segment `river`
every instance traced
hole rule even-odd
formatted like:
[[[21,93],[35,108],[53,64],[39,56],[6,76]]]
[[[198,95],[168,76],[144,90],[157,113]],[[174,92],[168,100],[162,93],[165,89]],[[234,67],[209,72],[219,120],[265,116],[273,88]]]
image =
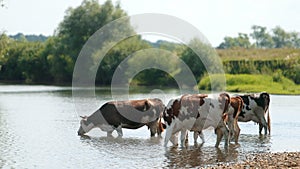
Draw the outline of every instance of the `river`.
[[[227,150],[223,148],[224,142],[221,143],[220,148],[214,148],[214,144],[216,139],[213,129],[204,130],[205,144],[193,145],[192,133],[190,135],[188,148],[172,147],[169,145],[166,149],[163,145],[163,138],[156,137],[150,139],[150,133],[145,126],[136,130],[129,130],[125,129],[123,138],[107,138],[105,133],[98,129],[94,129],[88,133],[88,137],[83,137],[77,136],[77,131],[79,127],[79,118],[74,105],[74,101],[71,87],[15,85],[0,85],[0,168],[153,168],[186,167],[196,167],[214,165],[220,162],[237,162],[245,160],[246,155],[257,153],[270,152],[300,151],[300,96],[271,95],[271,100],[270,111],[272,124],[271,136],[258,136],[258,126],[252,122],[246,123],[239,123],[241,128],[240,145],[231,144]],[[156,92],[144,93],[131,93],[130,98],[135,99],[153,97],[160,97],[166,104],[168,99],[180,94],[175,90],[156,90]],[[105,88],[97,88],[96,98],[99,102],[99,107],[105,102],[111,99],[109,91]],[[92,114],[90,106],[82,106],[82,112],[86,112],[86,115]],[[84,101],[89,103],[89,98]]]

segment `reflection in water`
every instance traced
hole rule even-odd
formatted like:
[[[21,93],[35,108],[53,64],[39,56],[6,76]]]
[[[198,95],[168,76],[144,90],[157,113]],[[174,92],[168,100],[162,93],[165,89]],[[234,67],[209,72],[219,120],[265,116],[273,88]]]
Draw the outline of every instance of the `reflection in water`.
[[[240,135],[240,141],[243,145],[243,146],[232,144],[230,144],[228,148],[217,148],[204,145],[206,143],[198,145],[179,148],[174,146],[166,149],[165,155],[167,159],[167,167],[176,168],[186,168],[203,166],[211,166],[216,165],[219,163],[226,163],[239,162],[245,160],[247,155],[251,153],[262,153],[269,152],[271,144],[270,140],[270,136],[266,136],[262,135],[261,136],[255,135]]]
[[[236,161],[238,156],[238,152],[235,148],[231,146],[227,149],[223,149],[212,147],[206,147],[201,144],[199,147],[191,146],[192,147],[178,149],[177,147],[172,147],[168,150],[166,150],[166,152],[165,156],[167,157],[168,161],[168,166],[166,167],[178,168],[182,168],[197,167],[201,166],[214,165],[219,162],[231,162]]]
[[[104,137],[87,137],[85,136],[80,138],[82,145],[80,146],[90,149],[98,151],[98,158],[104,158],[105,163],[100,164],[95,168],[131,168],[134,166],[138,168],[149,168],[151,165],[151,168],[161,168],[163,156],[162,139],[161,137],[155,137],[147,139],[136,138]]]

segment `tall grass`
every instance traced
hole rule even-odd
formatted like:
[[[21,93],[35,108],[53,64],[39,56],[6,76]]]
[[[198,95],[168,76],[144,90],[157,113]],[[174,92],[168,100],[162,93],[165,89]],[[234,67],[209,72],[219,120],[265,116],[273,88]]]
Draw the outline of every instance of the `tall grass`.
[[[235,48],[233,49],[218,49],[216,50],[218,54],[223,61],[230,60],[274,60],[281,59],[279,60],[286,59],[291,59],[300,58],[300,49],[287,48],[271,49],[254,49],[256,48],[251,49],[239,48]]]

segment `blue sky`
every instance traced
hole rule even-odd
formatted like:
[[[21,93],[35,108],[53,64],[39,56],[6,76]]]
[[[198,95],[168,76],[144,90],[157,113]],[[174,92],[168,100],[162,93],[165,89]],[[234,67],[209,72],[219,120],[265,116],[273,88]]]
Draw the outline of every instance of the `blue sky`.
[[[214,46],[220,44],[225,36],[237,36],[238,32],[247,33],[251,33],[251,26],[255,24],[257,25],[266,26],[269,30],[278,25],[288,31],[295,31],[300,32],[300,1],[296,0],[265,0],[261,1],[255,0],[208,0],[204,1],[200,0],[126,0],[120,0],[122,8],[130,15],[146,13],[161,13],[175,16],[190,23],[198,28]],[[5,31],[9,34],[15,34],[19,32],[26,34],[37,34],[52,35],[54,31],[62,20],[68,7],[76,7],[81,4],[82,0],[29,0],[25,1],[19,0],[4,0],[6,7],[0,9],[0,31]],[[105,0],[99,0],[101,4]],[[114,4],[117,1],[113,0]]]

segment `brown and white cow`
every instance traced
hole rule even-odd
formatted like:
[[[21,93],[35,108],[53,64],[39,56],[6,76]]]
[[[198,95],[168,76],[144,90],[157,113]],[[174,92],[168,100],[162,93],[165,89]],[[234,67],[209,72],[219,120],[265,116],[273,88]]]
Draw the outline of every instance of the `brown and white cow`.
[[[226,124],[227,124],[229,131],[229,140],[234,139],[235,143],[238,144],[238,140],[240,132],[240,129],[238,123],[238,117],[242,109],[243,105],[243,101],[241,97],[237,96],[234,96],[230,97],[230,104],[228,109],[228,113],[224,114],[223,119]],[[194,143],[197,143],[197,139],[199,135],[203,143],[205,142],[204,138],[203,133],[199,131],[200,132],[194,132]]]
[[[115,129],[117,132],[119,137],[123,136],[122,128],[132,129],[136,129],[141,127],[145,125],[150,129],[151,137],[156,134],[161,135],[163,128],[161,121],[162,114],[165,107],[163,103],[160,99],[144,99],[142,100],[116,101],[107,102],[99,109],[89,116],[82,117],[82,119],[80,122],[80,127],[78,131],[78,135],[82,135],[88,132],[92,129],[98,127],[103,131],[107,131],[107,136],[112,136],[112,133]]]
[[[242,110],[238,117],[238,121],[240,122],[244,122],[253,121],[259,124],[259,133],[260,135],[262,130],[264,127],[265,136],[268,132],[266,131],[268,130],[270,135],[270,128],[271,130],[270,123],[269,105],[270,103],[270,95],[265,92],[261,92],[263,93],[255,94],[251,94],[241,95],[240,97],[243,99],[244,105]],[[267,120],[266,122],[265,116],[267,113]]]
[[[224,134],[225,142],[225,147],[229,146],[228,145],[228,130],[223,120],[224,114],[228,113],[227,112],[230,101],[229,95],[225,93],[221,93],[217,98],[213,97],[207,97],[207,95],[193,94],[195,95],[184,95],[179,98],[172,100],[170,100],[166,109],[163,114],[163,117],[166,124],[165,147],[170,140],[175,146],[177,143],[177,134],[181,131],[181,147],[185,143],[186,135],[188,130],[196,132],[200,132],[205,129],[209,127],[214,127],[217,135],[217,140],[215,146],[218,147]]]

